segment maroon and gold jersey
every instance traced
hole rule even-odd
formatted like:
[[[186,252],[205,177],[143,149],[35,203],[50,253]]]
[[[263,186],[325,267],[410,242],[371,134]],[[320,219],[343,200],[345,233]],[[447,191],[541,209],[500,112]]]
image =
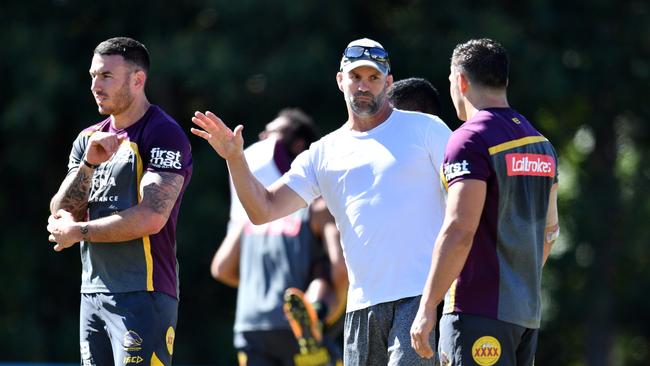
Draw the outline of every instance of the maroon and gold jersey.
[[[140,120],[125,129],[114,129],[109,118],[83,130],[74,141],[68,165],[68,174],[75,172],[82,161],[90,135],[98,131],[115,133],[126,137],[116,153],[107,161],[101,164],[93,173],[88,205],[88,220],[95,219],[112,215],[136,205],[141,201],[140,184],[143,175],[146,171],[175,173],[184,177],[184,185],[165,225],[159,233],[119,243],[81,242],[82,278],[81,293],[116,293],[138,291],[159,291],[178,298],[178,273],[176,257],[176,222],[183,193],[189,182],[192,172],[192,160],[189,140],[179,125],[158,106],[152,105]]]
[[[539,328],[541,313],[540,289],[546,219],[551,187],[557,180],[557,158],[553,146],[521,115],[511,108],[488,108],[480,111],[453,133],[447,145],[442,174],[444,185],[448,187],[461,180],[470,179],[485,181],[487,186],[486,198],[483,210],[468,258],[460,275],[453,283],[445,297],[444,313],[459,312],[485,316],[530,328]]]

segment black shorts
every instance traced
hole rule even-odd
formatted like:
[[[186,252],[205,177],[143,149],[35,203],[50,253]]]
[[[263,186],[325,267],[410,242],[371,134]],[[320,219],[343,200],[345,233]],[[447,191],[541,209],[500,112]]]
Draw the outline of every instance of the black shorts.
[[[80,317],[80,341],[81,365],[113,366],[118,365],[161,365],[170,366],[172,358],[178,307],[178,300],[162,292],[143,292],[81,294]]]
[[[475,315],[459,313],[443,314],[440,323],[440,336],[438,352],[441,366],[475,365],[488,366],[496,365],[519,366],[532,366],[534,362],[534,357],[536,350],[539,330],[527,328],[503,321]]]

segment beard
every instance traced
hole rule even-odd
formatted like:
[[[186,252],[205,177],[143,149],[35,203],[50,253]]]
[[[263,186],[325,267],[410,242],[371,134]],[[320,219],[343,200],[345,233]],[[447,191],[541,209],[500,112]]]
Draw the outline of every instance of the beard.
[[[102,106],[98,104],[99,113],[103,115],[118,115],[128,109],[133,102],[134,98],[131,92],[129,87],[130,83],[130,76],[125,81],[112,97],[109,97],[110,104]],[[99,94],[102,96],[107,96],[107,94]]]
[[[377,113],[380,107],[385,100],[386,96],[386,88],[381,93],[376,96],[369,92],[358,92],[348,98],[349,103],[353,112],[357,115],[363,117],[369,117]],[[359,97],[364,97],[371,100],[368,101],[364,100],[360,100]]]

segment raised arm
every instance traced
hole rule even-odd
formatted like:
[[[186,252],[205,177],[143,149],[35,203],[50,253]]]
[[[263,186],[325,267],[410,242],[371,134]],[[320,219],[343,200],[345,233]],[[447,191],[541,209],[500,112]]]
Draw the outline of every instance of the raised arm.
[[[62,183],[58,191],[51,200],[50,205],[50,211],[52,215],[62,209],[72,214],[76,221],[80,221],[85,217],[88,203],[88,199],[94,170],[92,166],[96,166],[110,159],[113,154],[118,150],[123,138],[112,133],[96,132],[89,138],[86,150],[76,171],[69,174]]]
[[[304,200],[290,188],[281,182],[276,182],[267,189],[252,174],[244,156],[243,148],[242,125],[235,127],[234,131],[227,127],[220,118],[210,112],[202,113],[197,111],[191,120],[202,129],[194,128],[190,129],[192,133],[206,140],[221,157],[225,159],[238,197],[252,222],[257,225],[266,223],[285,216],[307,205]]]
[[[142,178],[140,186],[141,202],[135,206],[115,214],[86,222],[76,222],[71,213],[63,209],[50,216],[48,221],[49,241],[57,243],[53,249],[59,251],[71,246],[75,243],[84,240],[94,242],[112,242],[119,243],[159,232],[166,223],[183,186],[184,177],[178,174],[165,172],[146,172]]]

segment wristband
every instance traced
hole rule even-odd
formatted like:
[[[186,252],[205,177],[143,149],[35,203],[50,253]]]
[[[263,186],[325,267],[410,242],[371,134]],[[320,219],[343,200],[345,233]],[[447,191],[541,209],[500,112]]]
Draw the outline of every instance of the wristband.
[[[92,169],[96,169],[101,165],[99,164],[92,164],[88,162],[84,157],[82,160],[83,164]]]

